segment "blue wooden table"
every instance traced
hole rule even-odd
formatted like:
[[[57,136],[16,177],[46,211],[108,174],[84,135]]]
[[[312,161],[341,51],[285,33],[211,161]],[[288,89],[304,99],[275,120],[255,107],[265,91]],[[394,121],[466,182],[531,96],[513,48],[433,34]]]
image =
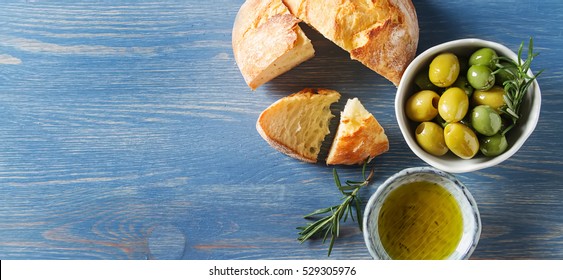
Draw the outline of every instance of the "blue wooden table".
[[[331,166],[300,162],[274,151],[254,130],[258,114],[277,99],[306,87],[325,87],[340,91],[345,99],[358,96],[386,130],[392,148],[375,160],[375,181],[360,194],[365,201],[385,179],[404,168],[425,165],[408,148],[399,131],[393,108],[396,87],[356,61],[350,61],[348,54],[311,29],[303,26],[316,48],[316,57],[253,92],[247,87],[235,63],[231,47],[231,30],[235,15],[243,1],[220,0],[214,1],[90,1],[83,3],[52,1],[20,1],[0,4],[0,259],[327,259],[327,246],[318,241],[298,243],[296,227],[305,225],[304,214],[339,202],[340,195],[333,182]],[[414,0],[420,25],[419,53],[432,46],[453,39],[475,37],[499,42],[515,50],[532,35],[539,55],[534,61],[533,70],[546,69],[539,79],[543,100],[539,125],[521,150],[507,161],[495,167],[456,176],[467,185],[479,204],[483,226],[481,240],[473,255],[473,259],[563,259],[563,2],[558,0],[534,1],[464,1]],[[330,259],[370,259],[360,231],[351,221],[344,223]],[[360,167],[338,167],[341,179],[358,179]]]

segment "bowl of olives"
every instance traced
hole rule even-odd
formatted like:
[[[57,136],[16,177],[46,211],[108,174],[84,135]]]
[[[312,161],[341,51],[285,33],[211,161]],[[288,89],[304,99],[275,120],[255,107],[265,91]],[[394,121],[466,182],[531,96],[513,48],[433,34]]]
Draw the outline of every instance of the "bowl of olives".
[[[533,52],[533,43],[531,38],[527,50],[523,50],[524,44],[519,47],[518,54],[502,44],[485,40],[469,38],[452,41],[432,47],[418,55],[406,69],[398,87],[395,102],[395,111],[399,127],[406,142],[412,151],[421,159],[432,166],[448,172],[457,173],[470,172],[497,165],[515,154],[522,146],[535,129],[540,115],[541,93],[536,77],[541,71],[534,75],[530,68],[532,60],[537,54]]]

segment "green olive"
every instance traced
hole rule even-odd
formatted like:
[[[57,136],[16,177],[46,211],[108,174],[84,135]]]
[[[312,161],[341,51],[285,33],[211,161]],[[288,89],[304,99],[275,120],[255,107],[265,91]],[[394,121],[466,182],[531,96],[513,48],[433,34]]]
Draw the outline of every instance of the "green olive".
[[[501,62],[500,64],[504,66],[502,68],[497,70],[498,71],[495,75],[495,83],[500,86],[503,86],[505,81],[514,80],[516,74],[518,70],[514,65],[507,62]]]
[[[473,87],[470,85],[465,75],[459,75],[457,80],[452,84],[452,87],[458,87],[462,89],[463,89],[468,97],[471,97],[474,91]]]
[[[472,65],[467,72],[467,79],[472,87],[478,90],[487,90],[491,88],[495,83],[495,76],[490,68],[486,66],[482,65]]]
[[[472,96],[472,103],[475,105],[488,105],[494,109],[498,110],[505,105],[504,97],[504,89],[499,86],[495,86],[488,90],[475,90]]]
[[[457,87],[453,87],[446,90],[439,99],[438,106],[438,111],[441,117],[447,122],[457,122],[463,119],[466,114],[468,110],[469,105],[469,101],[465,91]]]
[[[456,55],[452,53],[442,53],[435,57],[430,64],[429,69],[428,75],[431,82],[435,85],[439,87],[448,87],[454,83],[458,76],[460,72],[460,66],[459,61]]]
[[[433,155],[437,156],[441,156],[447,153],[448,149],[445,142],[443,128],[437,124],[433,122],[423,122],[418,125],[415,132],[417,141],[420,146],[427,152]]]
[[[475,65],[482,65],[487,67],[490,69],[496,69],[496,64],[498,61],[498,57],[497,53],[493,49],[485,47],[480,49],[476,51],[470,56],[469,60],[469,64],[470,66]]]
[[[497,134],[501,128],[502,124],[502,120],[498,112],[491,107],[487,105],[480,105],[473,108],[471,115],[471,124],[474,129],[479,133],[486,136],[491,136]]]
[[[453,153],[461,158],[466,159],[470,159],[475,156],[479,149],[479,142],[477,137],[475,133],[468,127],[460,123],[451,123],[446,126],[444,130],[444,134],[445,142],[447,146]]]
[[[499,155],[507,150],[508,144],[505,136],[500,133],[490,136],[482,137],[480,141],[480,151],[486,156],[495,156]]]
[[[434,118],[438,113],[438,104],[440,97],[436,92],[429,90],[423,90],[416,93],[409,98],[406,103],[405,111],[408,118],[413,121],[418,122],[428,121]]]
[[[426,90],[439,91],[439,87],[438,87],[431,82],[428,76],[428,69],[424,70],[426,71],[419,71],[415,78],[415,83],[419,88],[421,90]]]

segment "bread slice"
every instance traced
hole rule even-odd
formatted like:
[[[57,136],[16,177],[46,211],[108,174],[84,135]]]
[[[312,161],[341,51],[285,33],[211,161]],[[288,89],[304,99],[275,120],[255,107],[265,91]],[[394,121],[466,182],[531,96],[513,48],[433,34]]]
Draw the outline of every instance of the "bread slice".
[[[326,160],[326,163],[331,165],[342,164],[348,165],[363,164],[366,160],[370,160],[376,156],[388,151],[389,147],[389,142],[384,130],[372,114],[368,112],[357,98],[348,100],[342,113],[341,112],[340,122],[333,142]]]
[[[411,0],[374,0],[370,1],[360,0],[283,0],[290,12],[318,31],[324,36],[342,48],[350,53],[352,59],[357,60],[394,83],[398,85],[404,71],[408,65],[415,57],[419,38],[419,31],[417,15]]]
[[[317,158],[324,138],[330,133],[329,128],[330,120],[335,116],[331,113],[330,106],[339,100],[340,95],[337,91],[325,89],[318,89],[316,94],[313,89],[306,89],[283,98],[275,102],[262,112],[257,121],[256,126],[258,132],[270,145],[279,151],[294,158],[308,162],[313,163],[317,162]]]
[[[312,44],[298,25],[299,19],[292,15],[281,0],[248,0],[241,7],[235,19],[232,34],[232,45],[235,59],[245,81],[252,90],[282,74],[314,56],[314,50]]]

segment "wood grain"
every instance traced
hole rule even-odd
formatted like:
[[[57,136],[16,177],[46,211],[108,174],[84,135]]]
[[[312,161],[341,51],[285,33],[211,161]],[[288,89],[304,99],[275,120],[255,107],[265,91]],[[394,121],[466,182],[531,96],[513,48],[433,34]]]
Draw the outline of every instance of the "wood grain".
[[[327,246],[318,241],[298,244],[296,227],[305,224],[302,214],[337,203],[340,196],[333,183],[330,166],[302,163],[274,151],[260,137],[253,128],[258,114],[275,100],[306,87],[325,87],[340,91],[344,98],[358,97],[386,129],[392,149],[375,160],[376,181],[362,192],[365,201],[385,179],[404,168],[425,165],[407,147],[397,126],[393,108],[395,86],[347,56],[349,55],[308,27],[302,26],[317,48],[315,57],[253,92],[247,88],[234,61],[231,48],[231,25],[242,1],[219,1],[105,2],[27,2],[2,4],[0,19],[0,259],[325,259]],[[546,70],[539,79],[542,92],[542,113],[536,131],[517,154],[503,164],[485,170],[457,175],[470,189],[479,204],[484,230],[473,259],[563,259],[563,188],[563,151],[561,147],[563,71],[562,1],[551,0],[540,3],[525,1],[448,1],[424,0],[415,2],[421,28],[419,52],[439,43],[458,38],[475,37],[496,41],[516,50],[521,42],[533,35],[538,56],[532,68]],[[360,230],[352,223],[345,223],[331,259],[370,259]],[[338,167],[342,180],[359,178],[358,167]],[[334,107],[335,114],[343,108],[343,102]]]

